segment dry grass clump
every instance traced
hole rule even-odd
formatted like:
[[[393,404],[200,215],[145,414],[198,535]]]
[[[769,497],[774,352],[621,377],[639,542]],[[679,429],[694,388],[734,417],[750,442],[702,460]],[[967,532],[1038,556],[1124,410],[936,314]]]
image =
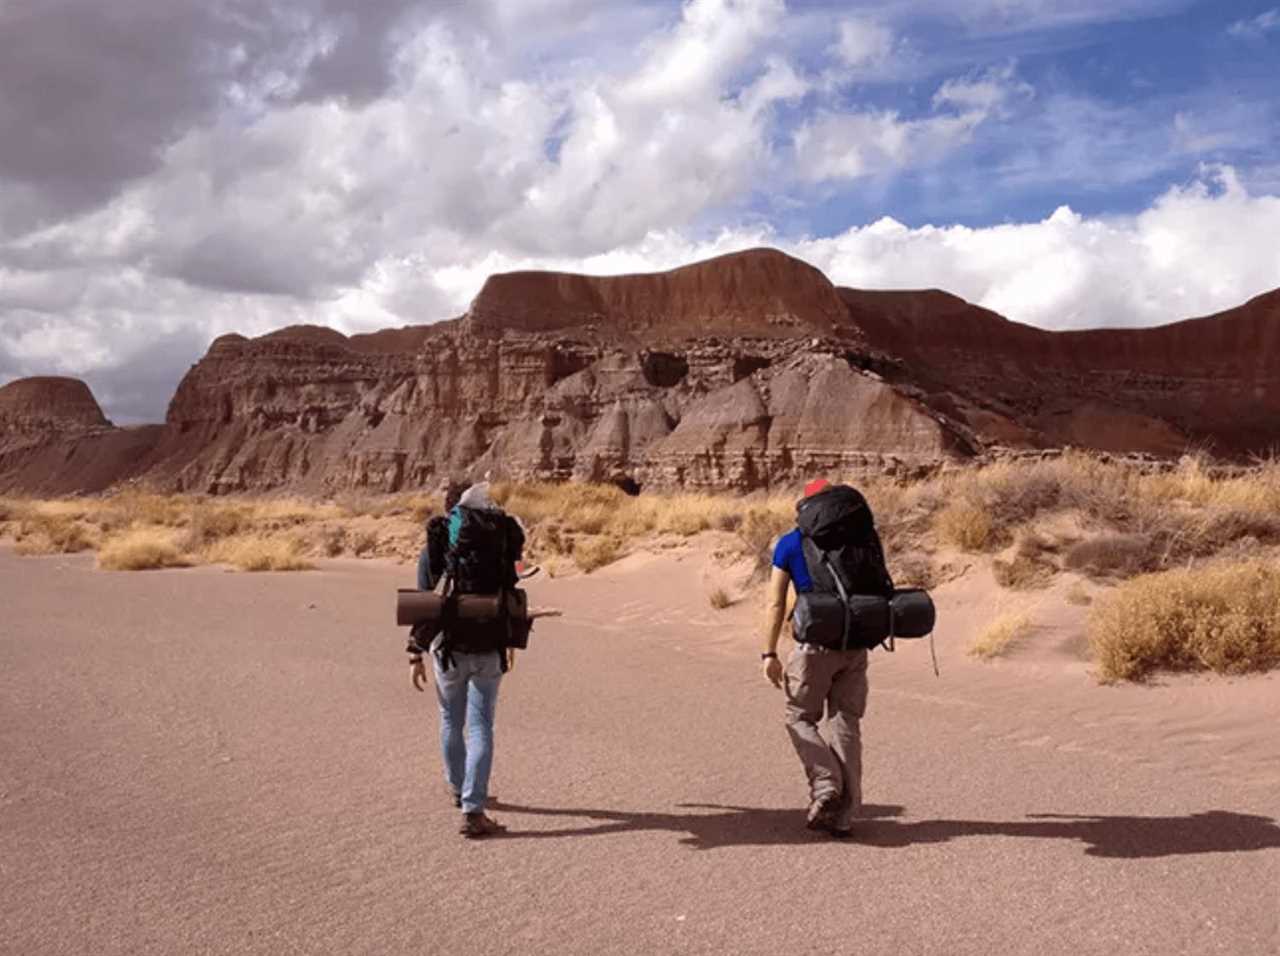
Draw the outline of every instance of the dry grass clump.
[[[74,518],[55,513],[44,513],[38,510],[32,510],[27,519],[19,522],[15,537],[17,541],[15,548],[17,553],[26,556],[56,554],[77,553],[92,549],[96,545],[96,540],[90,529]]]
[[[939,584],[937,570],[930,555],[918,552],[910,552],[900,557],[889,556],[888,560],[893,579],[897,587],[931,589]]]
[[[186,524],[190,511],[190,500],[180,495],[164,495],[133,486],[112,491],[106,498],[91,501],[94,506],[87,514],[105,530],[114,530],[126,527],[151,525],[165,527],[180,527]]]
[[[996,582],[1003,587],[1015,590],[1028,590],[1047,586],[1059,570],[1054,558],[1058,550],[1057,544],[1034,532],[1025,531],[1020,534],[1014,554],[1007,560],[995,559],[991,565]]]
[[[1152,535],[1141,533],[1109,533],[1086,539],[1071,546],[1064,555],[1064,564],[1068,569],[1096,578],[1116,578],[1123,579],[1151,571],[1158,567],[1163,557],[1163,552]]]
[[[245,534],[217,541],[206,552],[207,559],[213,563],[228,564],[242,571],[252,572],[273,571],[296,571],[313,569],[314,565],[303,556],[301,544],[295,539],[286,537],[268,537],[252,534]]]
[[[746,555],[755,559],[757,570],[768,567],[772,557],[772,549],[778,538],[789,531],[795,524],[794,504],[776,499],[764,504],[751,506],[744,511],[736,530]]]
[[[548,542],[553,551],[560,550],[575,535],[603,536],[629,542],[651,534],[691,537],[709,530],[735,531],[750,551],[759,551],[793,523],[793,502],[777,498],[750,504],[736,496],[692,492],[630,496],[614,486],[583,483],[552,484],[548,483],[495,483],[491,489],[494,499],[531,529],[556,527],[558,542]]]
[[[734,602],[727,590],[722,587],[716,587],[708,594],[708,600],[711,607],[716,610],[723,610],[732,606]]]
[[[1245,511],[1257,514],[1280,514],[1280,459],[1272,459],[1245,473],[1222,477],[1214,475],[1207,460],[1202,456],[1187,456],[1174,471],[1143,476],[1138,482],[1139,493],[1148,500],[1163,503],[1182,503],[1200,508]]]
[[[493,500],[528,524],[533,525],[549,519],[556,519],[572,525],[576,516],[596,508],[615,510],[623,506],[629,497],[620,489],[611,485],[584,483],[568,483],[532,482],[528,483],[496,482],[489,487]]]
[[[996,545],[995,526],[991,512],[982,502],[971,499],[958,499],[948,503],[934,518],[934,531],[942,541],[968,551],[979,552]]]
[[[182,542],[185,549],[191,552],[197,552],[222,539],[234,536],[249,528],[253,521],[250,507],[218,504],[192,504],[189,508],[185,535]]]
[[[1093,599],[1085,588],[1078,581],[1070,587],[1065,596],[1065,600],[1070,604],[1078,606],[1088,606],[1093,603]]]
[[[1009,650],[1012,645],[1029,635],[1033,627],[1031,617],[1024,612],[1013,611],[1004,613],[989,624],[975,639],[968,649],[970,655],[986,660],[999,657]]]
[[[615,562],[622,554],[622,543],[611,537],[594,537],[580,540],[573,545],[572,556],[576,564],[583,571],[588,573]]]
[[[1141,576],[1124,584],[1093,610],[1089,625],[1089,643],[1103,681],[1141,680],[1158,670],[1187,671],[1211,670],[1225,675],[1261,671],[1280,666],[1280,569],[1271,562],[1258,560]]]
[[[320,551],[327,557],[333,558],[342,555],[346,548],[346,530],[340,526],[325,529],[321,534],[319,540]]]
[[[378,532],[374,529],[363,529],[346,536],[347,545],[352,553],[358,557],[370,556],[376,553],[379,545],[379,539]]]
[[[340,514],[324,517],[368,517],[379,519],[394,517],[408,518],[419,524],[424,524],[428,518],[441,511],[443,502],[438,496],[421,494],[404,494],[396,495],[376,494],[365,491],[339,493],[332,505]]]
[[[29,517],[33,509],[33,505],[29,502],[20,499],[0,497],[0,524],[7,522],[16,522]]]
[[[98,567],[105,570],[133,571],[188,566],[192,563],[179,547],[172,531],[154,527],[144,527],[132,529],[106,539],[98,549]]]

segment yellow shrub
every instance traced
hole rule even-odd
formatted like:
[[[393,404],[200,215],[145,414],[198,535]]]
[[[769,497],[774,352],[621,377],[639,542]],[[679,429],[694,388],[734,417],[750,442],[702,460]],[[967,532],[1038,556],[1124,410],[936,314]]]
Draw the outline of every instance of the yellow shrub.
[[[1280,568],[1262,560],[1146,575],[1127,582],[1094,608],[1089,625],[1089,641],[1102,680],[1140,680],[1157,670],[1209,670],[1227,674],[1266,670],[1280,665]]]
[[[1017,641],[1027,636],[1032,628],[1032,621],[1029,615],[1023,612],[1007,612],[994,620],[974,641],[969,648],[970,655],[984,659],[989,659],[1000,656],[1004,653]]]
[[[760,506],[752,506],[746,510],[737,529],[737,533],[748,555],[756,558],[758,562],[767,563],[770,556],[770,550],[777,539],[791,529],[795,523],[794,505],[788,503],[773,502]]]
[[[575,562],[581,570],[588,573],[612,563],[618,559],[621,553],[621,543],[615,539],[610,537],[597,537],[578,541],[574,544],[572,555]]]
[[[302,555],[300,543],[291,538],[272,538],[256,535],[243,535],[215,542],[207,551],[208,559],[215,563],[228,564],[240,570],[252,572],[309,570],[314,566]]]
[[[190,562],[184,556],[174,540],[173,533],[153,527],[130,530],[105,541],[98,551],[98,564],[101,569],[129,571],[188,566]]]
[[[10,498],[0,498],[0,523],[21,520],[29,516],[33,506],[28,502]]]
[[[140,489],[129,488],[115,492],[103,501],[104,510],[113,513],[108,520],[112,526],[145,525],[156,525],[174,527],[182,526],[186,521],[190,505],[188,500],[178,495],[164,495]]]
[[[95,544],[95,539],[86,527],[72,518],[36,511],[29,519],[21,523],[18,543],[15,549],[19,554],[30,555],[76,553],[92,549]]]
[[[935,531],[942,540],[968,551],[983,551],[993,544],[993,522],[991,512],[981,503],[973,500],[957,499],[948,504],[936,517],[934,523]]]

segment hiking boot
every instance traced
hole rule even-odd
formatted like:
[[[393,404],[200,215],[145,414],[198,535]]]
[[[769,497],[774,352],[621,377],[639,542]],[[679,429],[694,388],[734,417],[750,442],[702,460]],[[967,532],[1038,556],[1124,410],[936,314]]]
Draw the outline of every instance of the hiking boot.
[[[462,798],[460,793],[456,791],[452,791],[452,798],[453,804],[455,808],[461,808],[462,804]]]
[[[476,839],[505,832],[507,828],[481,812],[465,813],[459,832],[463,836],[468,839]]]
[[[810,830],[822,830],[831,831],[835,828],[840,799],[838,794],[831,792],[814,798],[809,807],[806,825]]]

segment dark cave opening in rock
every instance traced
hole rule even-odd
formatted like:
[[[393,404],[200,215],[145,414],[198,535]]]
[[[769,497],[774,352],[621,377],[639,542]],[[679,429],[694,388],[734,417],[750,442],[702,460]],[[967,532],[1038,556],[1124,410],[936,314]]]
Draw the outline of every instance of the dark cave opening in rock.
[[[689,373],[689,363],[683,356],[662,352],[651,351],[644,353],[641,357],[642,370],[646,381],[651,385],[663,388],[671,388],[681,383]]]
[[[733,360],[732,381],[737,382],[759,371],[767,368],[772,364],[769,359],[758,356],[739,356]]]

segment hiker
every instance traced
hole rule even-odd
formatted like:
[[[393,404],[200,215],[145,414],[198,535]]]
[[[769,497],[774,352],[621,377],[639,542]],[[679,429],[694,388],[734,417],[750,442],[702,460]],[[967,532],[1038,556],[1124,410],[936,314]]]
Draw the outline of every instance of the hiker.
[[[892,596],[893,588],[869,506],[857,490],[819,478],[805,486],[803,499],[797,504],[797,527],[776,542],[769,586],[762,658],[764,679],[786,692],[786,728],[807,776],[811,793],[806,826],[846,838],[861,804],[861,722],[868,698],[868,646],[850,644],[848,595]],[[776,653],[790,586],[797,593],[796,644],[785,667]],[[827,614],[825,632],[809,609],[834,605],[839,611]],[[825,708],[828,719],[828,741],[818,729]]]
[[[412,686],[424,691],[427,673],[423,655],[430,652],[441,719],[441,737],[445,774],[456,806],[464,812],[460,833],[467,838],[484,837],[506,829],[485,814],[493,752],[494,713],[501,679],[507,668],[507,619],[477,623],[454,618],[434,634],[415,629],[409,641]],[[516,565],[522,558],[524,535],[518,523],[490,500],[487,483],[469,487],[448,514],[446,568],[451,595],[499,595],[516,585]]]

